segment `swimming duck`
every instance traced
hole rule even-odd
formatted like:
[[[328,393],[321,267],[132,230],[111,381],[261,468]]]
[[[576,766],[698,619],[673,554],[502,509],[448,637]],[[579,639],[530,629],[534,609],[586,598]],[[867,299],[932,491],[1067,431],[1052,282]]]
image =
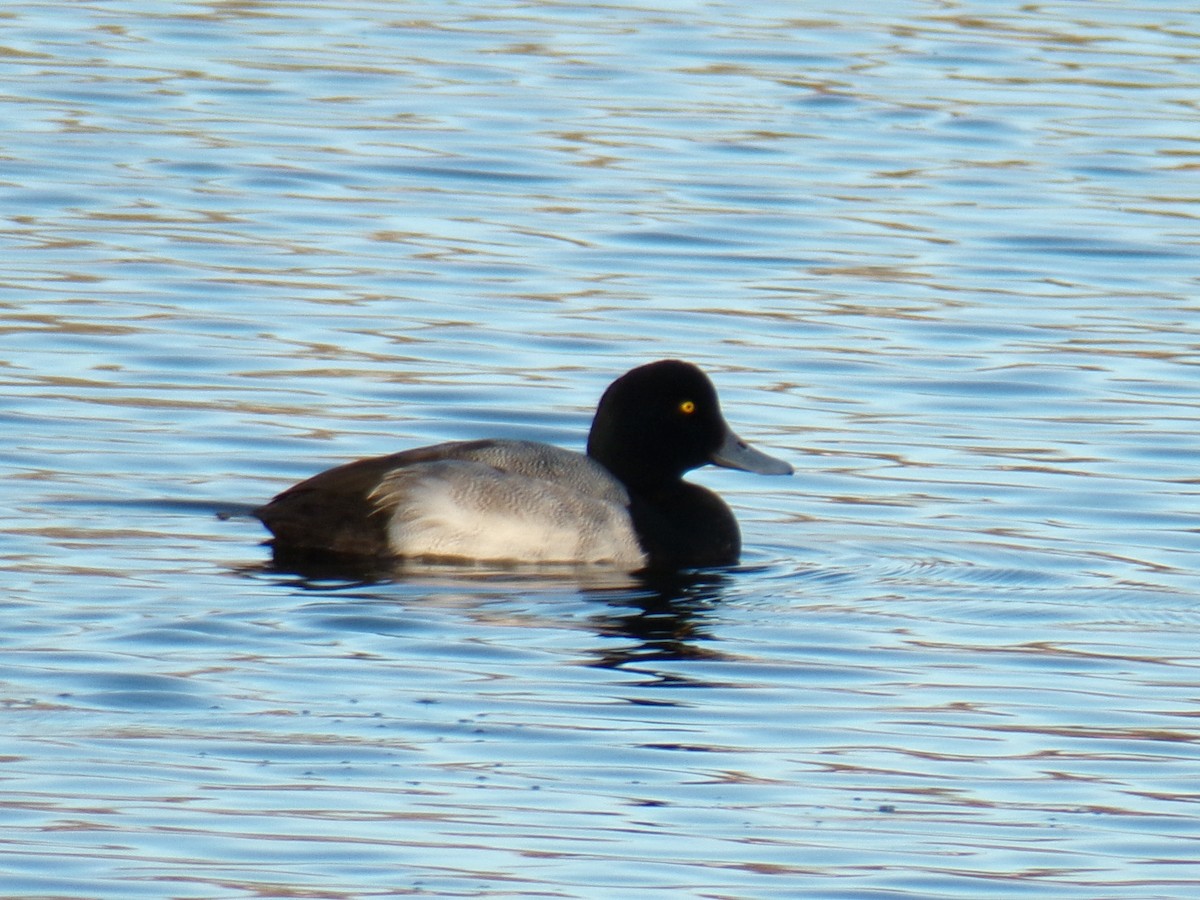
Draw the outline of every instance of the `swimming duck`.
[[[627,569],[701,567],[734,564],[740,556],[741,536],[733,513],[718,495],[681,477],[706,463],[763,474],[791,474],[791,465],[748,446],[725,423],[712,382],[696,365],[668,359],[635,368],[614,381],[603,394],[590,429],[586,455],[538,442],[498,439],[450,442],[352,462],[322,472],[286,490],[253,512],[273,534],[275,556],[443,558],[489,562],[607,564]]]

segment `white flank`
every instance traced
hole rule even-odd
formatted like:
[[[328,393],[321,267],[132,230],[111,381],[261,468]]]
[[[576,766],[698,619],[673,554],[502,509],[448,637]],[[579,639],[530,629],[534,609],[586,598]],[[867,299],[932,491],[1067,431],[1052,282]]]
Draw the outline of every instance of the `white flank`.
[[[389,474],[372,496],[381,507],[392,507],[388,528],[390,547],[396,555],[408,557],[456,557],[482,561],[536,563],[604,563],[639,569],[646,562],[625,507],[545,480],[498,470],[474,461],[445,460],[409,466]]]

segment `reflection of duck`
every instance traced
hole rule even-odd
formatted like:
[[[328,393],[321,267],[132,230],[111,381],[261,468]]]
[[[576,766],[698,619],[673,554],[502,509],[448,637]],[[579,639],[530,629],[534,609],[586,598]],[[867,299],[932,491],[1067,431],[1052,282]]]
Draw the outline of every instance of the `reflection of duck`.
[[[601,398],[589,435],[586,456],[541,443],[511,440],[452,442],[349,463],[321,473],[283,492],[254,513],[273,532],[276,556],[439,557],[518,563],[609,563],[627,569],[723,565],[738,561],[741,537],[733,513],[714,492],[682,480],[683,473],[708,463],[765,474],[790,474],[791,466],[746,445],[726,425],[712,383],[696,366],[678,361],[660,361],[634,369],[612,383]]]
[[[699,571],[649,570],[638,575],[638,588],[624,591],[588,592],[589,596],[602,600],[606,607],[588,616],[588,626],[603,638],[588,652],[593,666],[641,673],[645,684],[700,684],[699,680],[668,664],[683,660],[717,660],[727,658],[710,634],[711,612],[717,608],[730,581],[730,574],[717,568]]]

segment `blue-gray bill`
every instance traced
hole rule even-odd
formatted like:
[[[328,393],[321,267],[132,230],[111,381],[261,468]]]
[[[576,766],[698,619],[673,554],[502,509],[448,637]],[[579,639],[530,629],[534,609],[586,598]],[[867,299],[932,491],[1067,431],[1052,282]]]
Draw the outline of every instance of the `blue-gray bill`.
[[[767,475],[789,475],[793,473],[793,467],[788,463],[754,448],[728,429],[722,443],[710,458],[711,462],[718,466]]]

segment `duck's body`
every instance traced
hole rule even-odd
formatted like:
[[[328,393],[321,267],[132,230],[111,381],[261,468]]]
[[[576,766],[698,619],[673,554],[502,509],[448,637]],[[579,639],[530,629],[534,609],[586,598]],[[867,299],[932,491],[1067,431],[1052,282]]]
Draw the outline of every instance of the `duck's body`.
[[[709,462],[769,474],[789,473],[792,467],[750,448],[732,433],[721,416],[714,388],[700,370],[686,362],[666,361],[636,368],[612,384],[599,404],[585,455],[536,442],[508,440],[452,442],[349,463],[321,473],[289,489],[254,512],[274,534],[276,554],[420,558],[453,558],[492,562],[610,564],[630,571],[644,568],[724,565],[738,561],[741,537],[733,513],[715,493],[681,480],[684,472]]]
[[[278,496],[255,513],[275,534],[276,546],[349,555],[459,558],[497,561],[611,563],[637,569],[646,562],[628,516],[629,497],[626,489],[599,464],[584,455],[541,443],[505,439],[446,443],[358,461],[322,472]]]

